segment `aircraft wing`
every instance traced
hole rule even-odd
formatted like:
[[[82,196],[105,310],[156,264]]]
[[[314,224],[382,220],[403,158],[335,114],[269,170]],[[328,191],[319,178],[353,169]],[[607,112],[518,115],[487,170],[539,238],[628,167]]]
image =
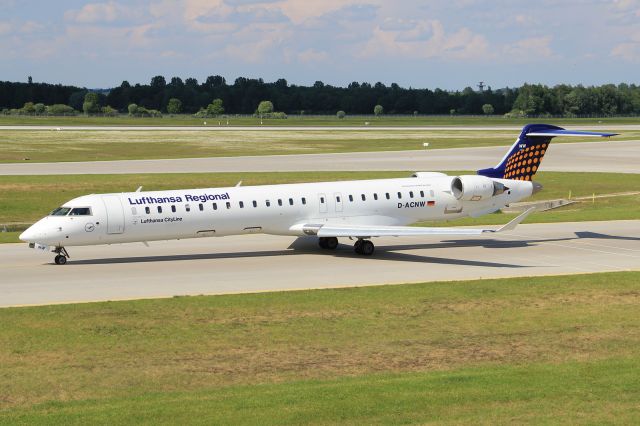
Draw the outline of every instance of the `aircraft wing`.
[[[393,226],[357,225],[323,224],[308,224],[302,225],[303,232],[309,235],[316,235],[319,237],[349,237],[364,238],[388,236],[425,236],[444,235],[448,236],[455,235],[478,235],[508,231],[512,230],[537,208],[532,207],[501,227],[496,229],[465,228],[457,227],[427,227]]]

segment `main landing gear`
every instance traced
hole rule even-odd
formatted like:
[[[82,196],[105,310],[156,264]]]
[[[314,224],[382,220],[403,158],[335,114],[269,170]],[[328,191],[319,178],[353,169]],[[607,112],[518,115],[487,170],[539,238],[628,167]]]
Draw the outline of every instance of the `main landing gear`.
[[[362,239],[358,239],[354,245],[354,249],[357,254],[368,256],[372,255],[375,251],[375,247],[373,243],[369,240]],[[318,242],[321,249],[334,250],[338,247],[338,239],[335,237],[320,237]]]
[[[338,239],[335,237],[320,237],[319,240],[319,246],[324,249],[333,250],[337,249],[338,243]]]
[[[358,239],[354,245],[354,249],[356,253],[361,255],[370,256],[374,253],[375,249],[374,243],[370,241],[370,240]]]
[[[54,259],[55,264],[59,265],[63,265],[67,263],[67,259],[70,257],[68,253],[64,247],[56,247],[54,251],[57,254]]]

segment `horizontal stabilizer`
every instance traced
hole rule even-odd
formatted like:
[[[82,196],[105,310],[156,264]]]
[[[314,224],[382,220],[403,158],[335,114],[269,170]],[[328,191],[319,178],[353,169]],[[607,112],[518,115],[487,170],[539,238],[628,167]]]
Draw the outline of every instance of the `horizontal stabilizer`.
[[[527,133],[527,136],[540,137],[556,137],[560,136],[579,137],[610,137],[618,135],[617,133],[609,133],[593,132],[577,131],[562,129],[556,129],[552,130],[549,130],[534,132]]]

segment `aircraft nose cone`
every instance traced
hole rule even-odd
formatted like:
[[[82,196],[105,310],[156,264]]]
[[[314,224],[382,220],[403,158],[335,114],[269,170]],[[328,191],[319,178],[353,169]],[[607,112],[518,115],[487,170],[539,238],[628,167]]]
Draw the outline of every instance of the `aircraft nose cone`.
[[[22,241],[27,242],[33,242],[36,236],[36,233],[35,233],[32,228],[34,227],[30,227],[20,234],[18,238]]]

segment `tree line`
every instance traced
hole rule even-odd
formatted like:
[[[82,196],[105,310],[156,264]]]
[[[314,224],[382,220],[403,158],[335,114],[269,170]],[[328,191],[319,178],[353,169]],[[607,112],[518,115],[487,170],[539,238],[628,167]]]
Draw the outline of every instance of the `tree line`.
[[[268,99],[281,114],[372,114],[376,106],[382,107],[385,114],[506,114],[516,116],[534,116],[635,115],[640,114],[640,86],[628,84],[589,86],[526,84],[517,88],[486,89],[478,92],[469,87],[459,91],[404,88],[394,83],[390,85],[353,82],[346,87],[337,87],[318,81],[311,86],[292,85],[283,79],[272,82],[242,77],[229,84],[223,76],[208,76],[201,84],[194,78],[173,77],[167,82],[163,76],[154,76],[148,84],[130,84],[126,81],[112,89],[95,91],[80,87],[41,83],[0,82],[0,108],[5,113],[54,113],[65,106],[79,112],[111,115],[119,113],[143,114],[184,113],[205,115],[234,114],[256,114],[259,103]]]

